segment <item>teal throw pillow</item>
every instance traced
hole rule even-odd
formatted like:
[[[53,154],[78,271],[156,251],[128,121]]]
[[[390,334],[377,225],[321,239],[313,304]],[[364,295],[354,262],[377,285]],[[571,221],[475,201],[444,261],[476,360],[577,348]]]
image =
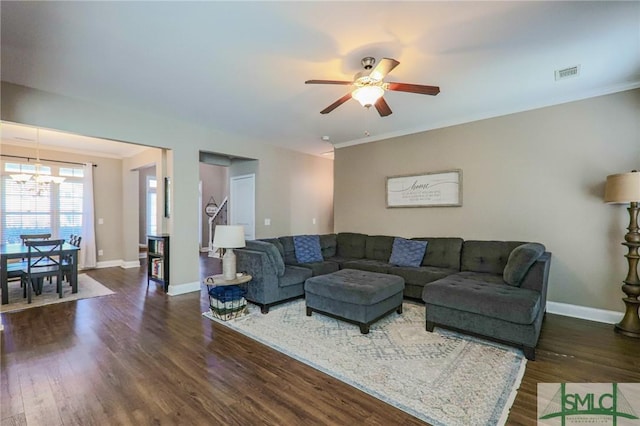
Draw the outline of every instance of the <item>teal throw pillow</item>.
[[[526,274],[535,262],[546,250],[544,245],[537,243],[526,243],[515,248],[510,254],[507,263],[503,272],[503,279],[508,285],[519,287]]]
[[[321,250],[319,235],[302,235],[302,236],[293,236],[296,259],[299,263],[311,263],[324,261]]]
[[[390,264],[397,266],[417,267],[421,266],[426,251],[427,241],[409,240],[395,236],[392,248],[392,252],[389,261]]]

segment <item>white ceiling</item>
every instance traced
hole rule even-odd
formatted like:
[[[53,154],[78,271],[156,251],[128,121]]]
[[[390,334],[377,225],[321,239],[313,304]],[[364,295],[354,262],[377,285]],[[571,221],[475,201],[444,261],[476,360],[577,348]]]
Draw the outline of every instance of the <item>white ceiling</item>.
[[[21,125],[13,123],[2,122],[0,125],[0,140],[2,144],[23,146],[34,150],[34,154],[38,146],[43,149],[51,149],[73,153],[88,153],[93,155],[111,158],[124,158],[132,156],[141,152],[149,148],[144,146],[90,137],[62,132],[46,129],[38,129],[34,127]]]
[[[640,2],[450,2],[1,2],[2,80],[89,101],[132,108],[175,117],[209,127],[316,155],[333,148],[320,138],[325,135],[340,146],[374,140],[640,87]],[[364,56],[396,58],[401,63],[386,80],[440,86],[442,92],[436,97],[390,91],[384,96],[394,113],[382,119],[374,109],[366,110],[353,99],[325,116],[318,112],[346,93],[349,86],[304,85],[306,79],[351,80]],[[580,64],[580,76],[556,82],[553,71]]]

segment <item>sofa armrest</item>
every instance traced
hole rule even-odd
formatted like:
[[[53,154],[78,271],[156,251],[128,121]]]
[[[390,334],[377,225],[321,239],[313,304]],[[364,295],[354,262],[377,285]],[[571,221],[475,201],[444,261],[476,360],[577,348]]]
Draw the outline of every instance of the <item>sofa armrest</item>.
[[[541,309],[545,308],[546,304],[548,281],[551,259],[551,253],[545,251],[531,267],[523,279],[520,287],[537,291],[541,293]]]
[[[251,301],[264,304],[268,304],[277,299],[279,293],[278,284],[278,276],[275,268],[266,252],[243,249],[235,249],[234,252],[236,256],[237,266],[238,271],[245,272],[251,275],[252,279],[247,286],[247,293],[246,298]]]

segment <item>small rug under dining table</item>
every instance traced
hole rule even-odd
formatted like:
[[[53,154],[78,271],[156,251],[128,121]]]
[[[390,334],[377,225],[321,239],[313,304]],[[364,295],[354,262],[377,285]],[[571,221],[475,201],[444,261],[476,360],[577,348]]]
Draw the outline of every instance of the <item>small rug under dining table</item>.
[[[38,295],[32,294],[32,303],[28,304],[27,299],[23,297],[23,290],[20,286],[19,281],[9,283],[8,287],[9,293],[9,304],[4,305],[0,305],[0,313],[7,313],[46,305],[96,297],[113,294],[114,292],[95,279],[86,274],[78,274],[78,293],[72,293],[71,287],[67,282],[63,283],[63,297],[60,299],[57,289],[55,280],[51,283],[44,284],[42,294]]]
[[[423,305],[405,301],[402,314],[393,313],[372,324],[369,334],[363,335],[356,325],[315,313],[310,317],[306,317],[304,299],[273,307],[268,314],[261,314],[259,308],[249,304],[248,314],[224,322],[207,311],[203,315],[357,388],[410,414],[433,425],[497,425],[505,423],[526,367],[526,357],[517,349],[437,328],[433,333],[425,331],[425,309]]]

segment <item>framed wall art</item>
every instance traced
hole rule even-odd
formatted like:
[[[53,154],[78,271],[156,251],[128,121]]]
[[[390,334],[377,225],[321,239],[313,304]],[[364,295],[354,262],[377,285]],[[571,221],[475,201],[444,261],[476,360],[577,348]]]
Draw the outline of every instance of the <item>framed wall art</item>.
[[[457,207],[462,206],[462,170],[456,169],[447,171],[433,172],[428,172],[420,174],[386,177],[386,202],[387,208],[406,207]]]

